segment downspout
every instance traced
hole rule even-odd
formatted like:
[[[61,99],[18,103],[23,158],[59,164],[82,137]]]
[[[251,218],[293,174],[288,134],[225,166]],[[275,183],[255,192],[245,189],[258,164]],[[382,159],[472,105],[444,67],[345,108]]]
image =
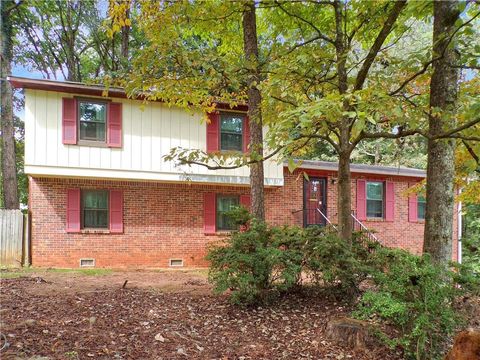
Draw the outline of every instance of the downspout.
[[[457,228],[458,233],[457,240],[457,260],[460,265],[462,262],[462,226],[463,228],[462,219],[462,203],[460,200],[458,204],[457,223]],[[459,191],[459,195],[460,195],[462,190],[460,187]]]

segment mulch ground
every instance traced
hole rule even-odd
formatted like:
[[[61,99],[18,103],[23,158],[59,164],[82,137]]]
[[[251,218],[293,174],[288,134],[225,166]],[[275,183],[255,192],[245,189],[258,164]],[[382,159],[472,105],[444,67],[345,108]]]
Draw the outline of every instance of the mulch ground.
[[[7,336],[9,347],[0,354],[2,359],[38,359],[42,356],[51,359],[269,359],[400,359],[399,355],[381,346],[365,351],[353,351],[334,344],[325,338],[325,326],[329,320],[348,314],[350,309],[346,306],[319,296],[291,296],[281,299],[275,306],[245,309],[230,305],[226,297],[210,295],[210,291],[186,291],[180,286],[178,291],[167,291],[153,287],[108,286],[86,291],[63,291],[52,286],[52,281],[43,282],[41,278],[32,276],[1,280],[0,289],[0,331]],[[184,281],[184,287],[202,286],[198,279]],[[78,282],[99,281],[83,277],[77,277]],[[109,277],[105,276],[104,282],[109,283]],[[49,291],[39,291],[43,287]]]

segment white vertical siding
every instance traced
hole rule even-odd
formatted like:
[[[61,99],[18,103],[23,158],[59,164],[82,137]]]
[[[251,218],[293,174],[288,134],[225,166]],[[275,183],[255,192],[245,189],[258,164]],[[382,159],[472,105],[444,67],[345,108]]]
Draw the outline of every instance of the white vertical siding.
[[[89,174],[100,174],[105,177],[116,178],[173,180],[184,178],[184,174],[191,176],[198,175],[199,181],[244,183],[249,174],[249,169],[245,167],[240,169],[211,171],[201,166],[176,166],[171,162],[165,161],[163,157],[174,147],[179,147],[206,150],[206,126],[201,113],[189,113],[180,108],[168,107],[160,103],[141,104],[143,102],[126,99],[112,99],[112,101],[123,103],[123,131],[122,148],[112,148],[74,145],[63,145],[62,140],[62,97],[71,97],[75,95],[37,90],[26,90],[25,111],[25,125],[26,133],[25,162],[27,172],[32,174],[82,176],[94,176]],[[265,163],[265,174],[267,179],[271,179],[277,184],[281,184],[283,180],[282,164],[278,164],[272,160]],[[228,177],[227,181],[220,177]]]

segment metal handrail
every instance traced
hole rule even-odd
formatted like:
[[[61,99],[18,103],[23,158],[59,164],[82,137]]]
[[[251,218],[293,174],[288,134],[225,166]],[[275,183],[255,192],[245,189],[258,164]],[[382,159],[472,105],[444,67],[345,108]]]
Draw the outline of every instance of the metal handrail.
[[[369,236],[375,240],[375,241],[379,242],[379,240],[364,224],[352,213],[351,212],[351,216],[356,223],[360,226],[361,230],[367,232]]]
[[[316,208],[316,209],[320,214],[326,221],[326,222],[336,230],[337,228],[328,218],[319,208]]]

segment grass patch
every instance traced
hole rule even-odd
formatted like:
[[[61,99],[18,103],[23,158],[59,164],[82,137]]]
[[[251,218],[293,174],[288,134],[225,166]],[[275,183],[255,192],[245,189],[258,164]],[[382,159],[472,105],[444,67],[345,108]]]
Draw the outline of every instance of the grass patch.
[[[113,271],[110,269],[97,268],[83,269],[73,269],[51,268],[47,269],[30,267],[28,268],[6,268],[0,269],[0,279],[7,279],[18,278],[24,276],[29,276],[33,274],[40,275],[52,273],[67,274],[81,275],[88,276],[99,276],[110,275]]]

